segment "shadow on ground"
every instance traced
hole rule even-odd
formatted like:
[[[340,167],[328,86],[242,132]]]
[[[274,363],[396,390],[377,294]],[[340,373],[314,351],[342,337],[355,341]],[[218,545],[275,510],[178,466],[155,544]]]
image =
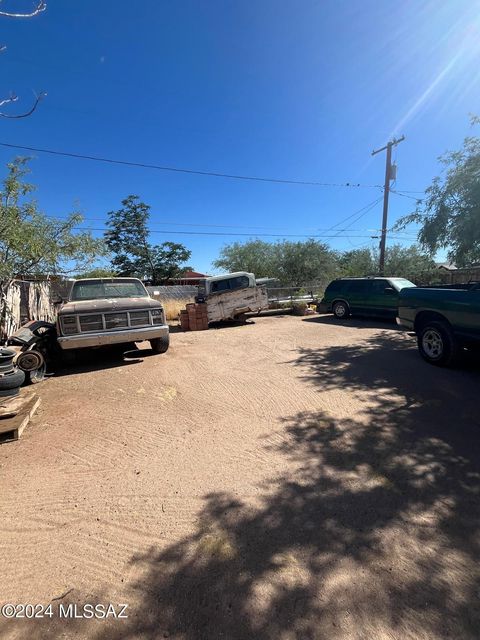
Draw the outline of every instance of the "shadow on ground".
[[[118,637],[179,637],[189,640],[207,639],[346,638],[448,638],[477,639],[480,626],[479,518],[480,514],[480,418],[475,394],[480,378],[478,369],[467,372],[435,369],[420,361],[414,349],[406,348],[404,336],[381,334],[359,345],[302,351],[293,363],[307,384],[318,385],[319,390],[345,388],[364,397],[360,412],[346,419],[321,412],[305,412],[285,419],[286,435],[282,443],[273,445],[285,458],[286,473],[265,487],[260,506],[244,503],[231,494],[219,493],[206,496],[195,534],[162,551],[154,549],[131,560],[144,573],[134,586],[144,604]]]
[[[121,345],[109,347],[102,347],[95,349],[86,349],[78,350],[71,362],[66,362],[59,359],[54,368],[54,373],[55,377],[59,377],[89,372],[128,366],[140,363],[147,357],[158,356],[151,348],[138,348],[133,344],[131,345]]]
[[[347,327],[360,329],[371,328],[377,328],[390,329],[396,331],[403,331],[396,323],[395,320],[391,319],[375,317],[352,317],[344,319],[338,319],[332,315],[315,315],[304,319],[304,322],[316,323],[323,325],[331,325],[343,327]]]
[[[347,388],[362,401],[357,412],[344,417],[320,411],[299,413],[284,419],[284,438],[279,442],[270,438],[263,444],[285,458],[285,473],[264,486],[257,502],[245,502],[224,492],[207,495],[194,534],[163,550],[154,548],[130,561],[142,575],[132,586],[142,604],[127,621],[114,631],[96,626],[95,639],[178,638],[185,640],[369,639],[445,639],[478,640],[480,625],[479,517],[480,513],[480,417],[476,395],[480,378],[479,368],[469,371],[441,370],[423,363],[398,333],[382,333],[358,345],[302,350],[291,364],[306,383],[324,391]]]

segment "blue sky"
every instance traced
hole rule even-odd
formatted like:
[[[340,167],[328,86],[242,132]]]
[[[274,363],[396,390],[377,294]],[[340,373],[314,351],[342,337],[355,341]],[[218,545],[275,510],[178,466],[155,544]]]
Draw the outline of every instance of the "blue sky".
[[[229,173],[336,183],[384,184],[384,153],[372,158],[370,153],[395,134],[407,136],[394,154],[398,167],[397,190],[422,191],[438,171],[437,157],[446,150],[458,148],[470,131],[468,113],[480,113],[480,2],[476,0],[361,0],[230,0],[186,1],[143,0],[135,3],[118,0],[49,0],[46,12],[31,20],[0,19],[1,39],[9,48],[2,55],[2,92],[17,91],[25,107],[31,99],[31,89],[46,90],[49,94],[32,117],[22,120],[1,120],[0,142],[48,148],[133,161]],[[101,228],[107,211],[118,208],[121,199],[134,192],[152,207],[151,228],[163,231],[152,235],[152,241],[178,240],[192,249],[191,265],[209,272],[222,244],[263,233],[317,235],[381,196],[379,189],[303,186],[250,182],[116,166],[38,154],[30,164],[40,206],[49,214],[64,215],[78,206],[86,217],[85,226]],[[337,226],[330,234],[352,225],[329,243],[336,249],[347,249],[379,243],[369,238],[381,224],[381,201],[359,221]],[[391,195],[390,222],[411,211],[415,203],[409,198]],[[4,0],[2,8],[31,7],[29,0]],[[226,233],[222,236],[178,234],[178,230]],[[3,165],[16,154],[13,150],[0,147]]]

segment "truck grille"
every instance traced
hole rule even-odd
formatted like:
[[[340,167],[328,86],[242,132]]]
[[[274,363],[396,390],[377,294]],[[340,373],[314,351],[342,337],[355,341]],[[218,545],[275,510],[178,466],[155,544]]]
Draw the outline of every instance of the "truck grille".
[[[105,327],[107,330],[112,329],[128,327],[128,319],[126,311],[125,313],[111,313],[105,314]]]
[[[139,326],[151,324],[150,323],[149,313],[146,309],[145,311],[140,311],[130,312],[130,326]]]
[[[149,326],[163,322],[163,314],[161,310],[154,309],[152,310],[145,309],[145,310],[126,312],[116,312],[92,314],[68,315],[62,317],[62,327],[64,335],[68,335],[80,332],[97,332],[105,330],[126,329],[130,327],[136,327]]]
[[[101,314],[90,315],[79,315],[80,329],[83,332],[94,331],[98,331],[103,329],[103,323]]]

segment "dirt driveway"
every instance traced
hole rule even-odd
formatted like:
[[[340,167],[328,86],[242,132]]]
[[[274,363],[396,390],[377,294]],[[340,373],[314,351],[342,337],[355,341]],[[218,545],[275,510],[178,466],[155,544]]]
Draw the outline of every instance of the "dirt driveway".
[[[351,320],[342,325],[328,317],[298,318],[288,316],[259,318],[253,324],[195,333],[173,333],[171,350],[165,355],[107,362],[102,369],[91,363],[49,380],[38,388],[44,404],[18,443],[0,446],[0,603],[52,603],[53,618],[11,621],[0,617],[0,638],[49,638],[234,640],[347,639],[377,640],[438,639],[472,640],[480,638],[480,454],[479,369],[441,370],[422,362],[411,339],[393,326]],[[77,616],[84,615],[84,603],[120,604],[126,602],[128,619],[61,619],[58,608],[77,603]]]

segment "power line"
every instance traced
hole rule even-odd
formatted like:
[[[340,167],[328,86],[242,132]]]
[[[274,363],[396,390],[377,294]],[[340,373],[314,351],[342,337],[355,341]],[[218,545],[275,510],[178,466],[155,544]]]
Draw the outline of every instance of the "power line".
[[[333,183],[299,180],[242,175],[191,169],[121,160],[109,158],[55,150],[29,146],[0,142],[0,146],[53,155],[105,163],[143,168],[172,172],[224,178],[238,180],[285,184],[328,187],[377,188],[382,188],[381,185],[365,185],[347,182],[343,183]]]
[[[258,226],[238,225],[228,225],[199,223],[182,223],[170,220],[168,221],[162,221],[154,220],[155,224],[160,225],[175,225],[183,227],[221,228],[232,229],[247,229],[254,230],[259,229],[282,230],[287,230],[287,227]],[[105,218],[85,216],[82,215],[82,221],[87,221],[106,222]],[[45,217],[52,219],[63,220],[68,220],[70,216],[62,215],[51,215],[45,214]],[[351,229],[349,225],[347,228],[351,231],[360,232],[364,232],[368,231],[375,232],[380,232],[380,229],[363,228],[361,229]],[[331,228],[322,229],[322,228],[310,227],[311,231],[320,231],[325,233],[331,230]],[[340,232],[341,232],[347,229],[341,229]]]
[[[421,198],[415,197],[410,195],[409,196],[407,192],[402,192],[391,189],[390,188],[390,192],[402,197],[407,198],[413,200],[417,202],[421,202]]]
[[[350,235],[340,236],[342,235],[310,234],[267,234],[263,233],[257,234],[248,233],[228,232],[188,231],[186,231],[173,229],[169,230],[149,229],[149,233],[166,234],[196,235],[205,236],[222,236],[261,237],[276,237],[280,238],[293,237],[298,237],[310,239],[335,238],[371,238],[371,235]],[[74,229],[86,231],[99,231],[103,232],[112,230],[107,227],[91,227],[73,226]],[[341,233],[341,229],[338,233]]]
[[[368,213],[374,205],[375,206],[382,199],[382,195],[379,198],[368,204],[346,217],[341,220],[327,229],[325,231],[330,231],[334,229],[340,225],[343,224],[358,214],[360,214],[363,212]]]

